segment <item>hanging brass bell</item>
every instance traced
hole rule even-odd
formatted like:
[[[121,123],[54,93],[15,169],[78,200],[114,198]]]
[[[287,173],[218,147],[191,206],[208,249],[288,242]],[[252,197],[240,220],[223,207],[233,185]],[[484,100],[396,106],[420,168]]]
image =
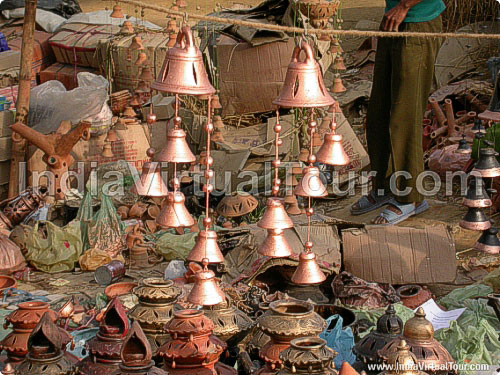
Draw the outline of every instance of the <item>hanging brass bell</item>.
[[[500,253],[500,241],[498,237],[498,228],[494,227],[490,227],[490,228],[484,231],[474,246],[475,250],[483,252],[490,254],[496,254]]]
[[[486,216],[481,208],[473,207],[469,207],[469,208],[466,214],[459,224],[461,228],[472,230],[485,230],[491,228],[491,222]]]
[[[329,133],[325,135],[323,144],[316,154],[316,158],[317,162],[330,165],[342,166],[350,164],[350,160],[343,147],[342,143],[343,137],[339,134],[335,134]]]
[[[329,94],[324,84],[320,68],[314,57],[312,47],[302,39],[300,47],[296,46],[293,52],[292,58],[288,67],[284,83],[278,98],[272,103],[285,108],[300,107],[321,107],[328,106],[334,103],[333,99]],[[300,51],[304,51],[306,55],[305,61],[299,61]]]
[[[143,67],[140,75],[139,78],[142,81],[150,82],[154,79],[150,68],[147,66],[145,67]]]
[[[140,52],[136,61],[135,60],[135,65],[137,66],[146,65],[148,61],[147,58],[147,56],[144,52]]]
[[[211,101],[211,108],[214,109],[220,109],[222,108],[219,97],[218,95],[213,95]]]
[[[209,230],[203,230],[199,232],[194,246],[189,254],[186,259],[189,261],[201,263],[205,258],[207,259],[209,264],[215,264],[224,262],[224,258],[221,252],[217,242],[217,235],[215,231]]]
[[[124,111],[123,113],[124,117],[129,118],[134,118],[138,115],[136,113],[131,106],[127,106]]]
[[[342,93],[346,91],[348,91],[347,90],[343,84],[342,80],[340,77],[336,77],[334,80],[332,88],[332,93]]]
[[[466,196],[462,204],[467,207],[477,207],[481,208],[490,207],[492,204],[492,202],[486,191],[484,187],[484,181],[480,178],[473,177],[470,182],[468,187]]]
[[[127,20],[128,21],[124,21],[122,25],[120,30],[120,34],[125,34],[127,35],[134,34],[134,30],[133,26],[131,22]]]
[[[162,208],[160,213],[156,219],[157,224],[165,228],[172,228],[191,227],[195,222],[193,218],[188,211],[184,205],[185,199],[184,195],[181,192],[178,191],[174,192],[168,192],[166,197],[164,206]]]
[[[339,54],[335,59],[333,69],[338,70],[342,70],[342,71],[346,70],[346,65],[345,67],[343,56],[342,58]]]
[[[327,190],[320,178],[320,170],[316,167],[309,167],[309,166],[303,169],[303,176],[299,183],[294,190],[294,194],[299,196],[310,197],[324,197],[328,195]]]
[[[331,52],[333,54],[337,54],[342,53],[344,52],[339,42],[335,40],[331,42],[329,52]]]
[[[150,92],[150,87],[146,81],[140,81],[137,87],[136,91],[141,92]]]
[[[107,158],[112,158],[114,155],[112,149],[111,143],[105,143],[103,147],[102,154],[101,152],[102,157]]]
[[[215,94],[215,90],[210,83],[207,73],[204,66],[202,52],[195,46],[193,36],[191,30],[188,26],[184,26],[178,33],[175,46],[167,51],[164,63],[157,80],[152,84],[152,88],[161,92],[168,92],[176,94],[199,95],[206,95]]]
[[[496,151],[492,148],[484,148],[480,150],[480,154],[479,159],[476,163],[474,167],[473,172],[479,173],[481,177],[486,178],[491,178],[500,176],[500,165],[496,158]]]
[[[117,135],[115,130],[111,129],[109,129],[106,137],[105,142],[116,142],[118,139]]]
[[[300,151],[298,158],[299,161],[306,163],[308,162],[309,155],[309,151],[305,148],[302,148]]]
[[[111,18],[124,18],[124,15],[122,9],[119,5],[115,5],[111,14],[110,15]]]
[[[156,159],[157,161],[173,163],[190,163],[196,161],[196,158],[190,149],[187,143],[186,139],[186,135],[185,130],[172,128],[167,133],[167,140],[165,145],[161,152],[157,155]]]
[[[208,260],[203,259],[204,269],[197,272],[195,276],[195,283],[187,299],[190,303],[201,306],[210,306],[219,304],[225,300],[225,295],[224,293],[217,284],[214,273],[207,268]]]
[[[139,179],[135,182],[131,189],[131,192],[140,196],[157,197],[163,197],[167,195],[168,191],[167,187],[162,178],[160,164],[156,162],[145,162],[142,168],[142,172]],[[154,150],[152,153],[154,154]],[[150,151],[151,149],[147,150]]]
[[[292,220],[288,216],[284,207],[280,199],[276,198],[268,198],[266,204],[266,209],[261,219],[257,224],[258,227],[265,229],[286,229],[294,227]]]
[[[294,284],[301,285],[319,284],[326,280],[326,276],[320,268],[316,260],[316,255],[311,251],[309,252],[301,252],[299,259],[299,263],[291,279]]]
[[[144,46],[142,42],[142,40],[140,36],[135,36],[137,37],[134,37],[129,48],[131,50],[144,50]]]
[[[268,234],[263,243],[259,246],[257,251],[260,255],[273,258],[278,258],[287,257],[292,254],[292,250],[285,238],[283,229],[268,229]]]

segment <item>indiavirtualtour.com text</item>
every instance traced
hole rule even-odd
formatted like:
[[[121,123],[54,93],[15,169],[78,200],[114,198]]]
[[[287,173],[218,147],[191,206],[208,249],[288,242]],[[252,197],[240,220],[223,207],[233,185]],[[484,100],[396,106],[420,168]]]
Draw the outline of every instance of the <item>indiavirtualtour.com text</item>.
[[[463,364],[451,363],[435,365],[427,365],[423,363],[419,363],[414,365],[409,366],[401,365],[397,366],[389,364],[371,364],[367,365],[369,371],[379,372],[386,371],[433,371],[455,371],[453,372],[462,371],[472,372],[477,371],[488,371],[494,367],[488,364]]]

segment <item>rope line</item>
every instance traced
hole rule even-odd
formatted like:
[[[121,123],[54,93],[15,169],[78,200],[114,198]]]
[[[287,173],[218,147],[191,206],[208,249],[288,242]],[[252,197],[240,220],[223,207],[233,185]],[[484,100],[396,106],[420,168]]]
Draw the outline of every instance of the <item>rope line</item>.
[[[118,3],[129,4],[145,9],[148,9],[167,14],[182,17],[188,17],[193,19],[231,25],[245,26],[251,28],[303,34],[307,32],[309,34],[343,36],[366,37],[405,37],[436,38],[481,39],[500,40],[500,34],[459,33],[434,33],[412,32],[394,32],[376,31],[323,29],[307,28],[307,30],[303,28],[260,23],[242,20],[188,13],[169,9],[144,3],[136,0],[114,0]]]

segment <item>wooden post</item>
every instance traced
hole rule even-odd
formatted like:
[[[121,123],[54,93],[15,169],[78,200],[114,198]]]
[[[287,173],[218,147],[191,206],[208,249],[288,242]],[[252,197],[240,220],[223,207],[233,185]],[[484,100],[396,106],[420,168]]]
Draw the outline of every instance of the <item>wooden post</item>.
[[[23,30],[21,54],[21,63],[19,80],[18,95],[16,105],[16,121],[27,125],[30,97],[30,91],[31,87],[35,24],[37,0],[25,0],[25,9]],[[26,162],[27,145],[27,141],[18,134],[14,132],[12,134],[12,152],[8,194],[9,198],[15,197],[19,194],[20,172],[20,163]]]

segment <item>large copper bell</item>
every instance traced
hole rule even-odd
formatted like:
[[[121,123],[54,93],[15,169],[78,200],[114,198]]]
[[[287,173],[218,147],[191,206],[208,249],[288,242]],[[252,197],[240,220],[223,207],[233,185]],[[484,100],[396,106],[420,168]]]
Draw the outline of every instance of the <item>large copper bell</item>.
[[[201,263],[205,258],[208,259],[208,263],[212,264],[217,263],[223,263],[224,259],[223,255],[220,250],[217,241],[217,235],[215,231],[209,230],[201,230],[198,235],[194,246],[187,258],[188,261]]]
[[[217,284],[214,273],[207,268],[208,260],[203,259],[204,269],[197,272],[194,285],[187,299],[190,303],[201,306],[210,306],[219,304],[225,300],[225,295],[224,293]]]
[[[491,178],[500,176],[500,165],[496,158],[496,151],[492,148],[484,148],[480,150],[480,156],[477,162],[474,167],[473,172],[478,172],[482,177],[487,178]]]
[[[167,195],[168,191],[167,187],[163,180],[161,176],[161,171],[160,164],[156,162],[145,162],[142,168],[142,172],[139,179],[135,183],[131,189],[132,193],[142,196],[157,197],[162,197]],[[154,149],[147,149],[147,155],[151,158],[154,154]]]
[[[186,208],[184,204],[185,199],[184,195],[180,192],[176,191],[177,192],[169,192],[165,199],[165,204],[162,209],[160,213],[156,219],[157,224],[163,227],[168,228],[191,227],[195,222],[193,218],[190,214]]]
[[[480,178],[472,178],[469,184],[466,196],[463,201],[463,205],[469,207],[478,207],[480,208],[489,207],[493,204],[485,189],[483,180]]]
[[[285,238],[283,229],[270,229],[267,236],[262,244],[258,247],[258,254],[269,257],[274,258],[288,257],[292,254],[292,250]]]
[[[296,46],[293,52],[292,58],[288,67],[284,83],[280,94],[273,104],[286,108],[299,107],[321,107],[328,106],[334,103],[334,99],[329,94],[324,84],[319,64],[315,60],[311,46],[306,41],[302,40],[300,47]],[[299,61],[300,51],[304,51],[306,55],[305,61]]]
[[[302,252],[299,257],[299,263],[291,279],[294,284],[303,285],[318,284],[326,280],[326,276],[325,275],[320,268],[316,260],[316,255],[312,252]]]
[[[316,167],[306,167],[303,171],[303,176],[301,180],[294,190],[294,194],[299,196],[310,197],[323,197],[328,195],[327,189],[322,182],[320,176],[320,170]]]
[[[269,198],[266,203],[266,209],[261,219],[257,224],[258,227],[265,229],[285,229],[292,228],[294,225],[292,221],[287,214],[284,206],[280,199],[276,198]]]
[[[167,51],[163,66],[157,79],[151,86],[154,89],[163,92],[168,92],[177,94],[198,95],[215,94],[216,90],[211,85],[203,63],[203,59],[201,51],[195,46],[193,36],[191,30],[188,26],[184,26],[178,33],[175,46]]]
[[[161,152],[157,155],[156,159],[157,161],[175,163],[191,163],[197,160],[196,158],[190,149],[186,141],[186,135],[185,131],[181,129],[177,129],[173,128],[167,132],[167,141],[164,147]]]
[[[491,223],[482,210],[482,208],[473,207],[469,207],[469,208],[466,214],[459,224],[461,228],[472,230],[485,230],[491,228]]]
[[[350,161],[349,157],[346,153],[342,145],[343,136],[339,134],[325,133],[323,144],[316,154],[316,160],[320,163],[331,165],[338,166],[348,165]]]

